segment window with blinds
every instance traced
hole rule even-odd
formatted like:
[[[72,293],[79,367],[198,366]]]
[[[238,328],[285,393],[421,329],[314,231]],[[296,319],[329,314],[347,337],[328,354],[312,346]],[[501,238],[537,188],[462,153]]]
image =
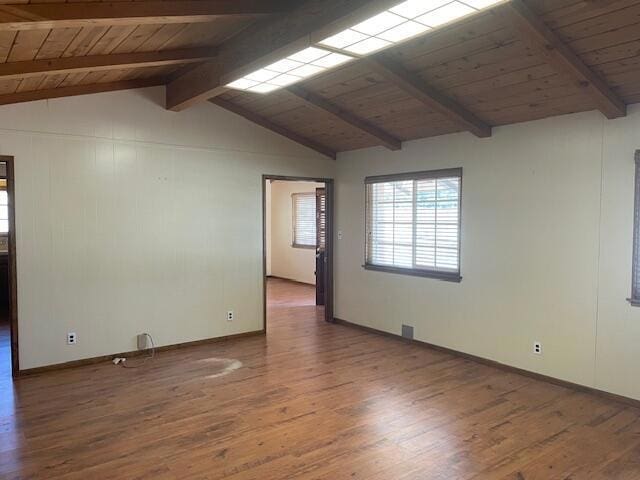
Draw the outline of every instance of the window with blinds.
[[[634,227],[633,248],[632,271],[632,288],[631,297],[628,299],[631,304],[635,306],[640,306],[640,149],[635,154],[635,182]]]
[[[316,193],[296,193],[292,195],[293,203],[293,239],[292,246],[295,248],[316,248],[317,239],[316,236]]]
[[[371,269],[438,278],[456,281],[460,280],[460,216],[462,168],[426,172],[366,178],[366,267]]]
[[[0,234],[4,234],[8,233],[9,229],[8,210],[8,195],[6,189],[6,187],[0,186]]]

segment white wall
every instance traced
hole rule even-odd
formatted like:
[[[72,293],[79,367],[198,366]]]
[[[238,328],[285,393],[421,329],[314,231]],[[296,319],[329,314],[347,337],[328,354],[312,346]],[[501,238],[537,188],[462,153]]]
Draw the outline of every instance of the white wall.
[[[278,277],[315,285],[315,249],[292,248],[293,232],[293,219],[292,197],[293,193],[315,193],[316,189],[324,187],[323,183],[276,181],[271,184],[271,274]]]
[[[399,335],[402,323],[415,326],[415,338],[573,382],[640,399],[640,310],[625,302],[630,293],[633,202],[634,151],[640,147],[640,107],[632,107],[627,118],[608,122],[596,111],[496,129],[492,139],[478,139],[466,133],[406,143],[401,151],[392,153],[378,147],[339,155],[336,190],[336,230],[342,231],[344,237],[336,242],[335,281],[336,317]],[[364,180],[365,176],[463,166],[462,239],[462,284],[363,270],[364,216]],[[543,342],[544,356],[532,355],[533,341]]]
[[[262,174],[332,176],[336,163],[208,103],[178,114],[163,109],[163,88],[152,88],[0,107],[0,154],[15,156],[20,360],[23,369],[136,349],[135,335],[144,331],[151,333],[159,346],[262,329]],[[68,347],[65,342],[68,331],[76,331],[79,344]],[[236,311],[236,320],[230,324],[224,317],[228,308]]]
[[[630,118],[613,122],[605,121],[603,126],[602,159],[602,211],[601,216],[597,310],[598,315],[594,363],[594,383],[600,388],[640,399],[640,309],[629,305],[624,299],[629,297],[631,292],[631,271],[633,223],[634,173],[633,151],[640,149],[640,105],[632,108]]]
[[[632,242],[634,149],[640,148],[640,108],[634,106],[626,119],[606,121],[597,113],[580,114],[496,129],[493,139],[480,140],[464,133],[409,143],[399,153],[373,148],[341,155],[338,164],[336,222],[344,237],[336,242],[336,316],[398,334],[402,323],[415,324],[417,338],[530,370],[640,399],[640,309],[629,306]],[[333,176],[336,164],[207,103],[178,114],[162,109],[163,89],[153,88],[0,107],[0,154],[16,157],[16,217],[21,368],[28,368],[135,349],[135,334],[146,330],[162,345],[261,329],[262,323],[262,277],[261,174]],[[463,199],[462,283],[456,284],[362,270],[364,233],[363,180],[366,175],[464,166]],[[544,342],[544,355],[538,358],[530,353],[533,340]],[[77,331],[79,344],[67,347],[64,339],[67,331]],[[236,321],[228,324],[223,317],[228,308],[236,310]]]

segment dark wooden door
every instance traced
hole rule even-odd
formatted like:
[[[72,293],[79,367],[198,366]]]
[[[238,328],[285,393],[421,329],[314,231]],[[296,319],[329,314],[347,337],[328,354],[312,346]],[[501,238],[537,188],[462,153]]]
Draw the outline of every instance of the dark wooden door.
[[[318,188],[316,191],[316,233],[317,237],[316,246],[316,305],[325,305],[325,297],[326,271],[325,267],[326,257],[326,210],[326,192],[324,188]]]

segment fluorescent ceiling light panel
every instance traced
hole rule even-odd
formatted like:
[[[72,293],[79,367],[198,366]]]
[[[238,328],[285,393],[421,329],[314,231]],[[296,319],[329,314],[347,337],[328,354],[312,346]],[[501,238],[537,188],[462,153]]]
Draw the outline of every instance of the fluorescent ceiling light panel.
[[[259,83],[245,78],[242,78],[229,84],[227,86],[231,88],[243,90],[247,89],[258,84]]]
[[[240,90],[245,90],[257,93],[269,93],[281,88],[293,84],[334,67],[355,59],[354,57],[315,47],[310,47],[257,71],[253,72],[238,80],[227,84],[227,87]]]
[[[388,11],[386,11],[369,19],[353,27],[351,29],[370,36],[374,36],[405,22],[405,18],[394,14]]]
[[[406,22],[378,35],[378,38],[394,43],[397,43],[426,32],[427,31],[431,30],[431,28],[425,25],[412,21],[408,21]]]
[[[477,10],[470,7],[460,2],[455,1],[419,17],[415,20],[433,28],[446,24],[458,19],[476,12]]]
[[[325,70],[324,68],[309,64],[303,66],[289,72],[289,74],[302,78],[306,78],[312,76],[321,72]]]
[[[270,80],[269,83],[278,86],[282,87],[286,86],[291,85],[300,81],[301,77],[288,74],[283,74]]]
[[[356,55],[366,55],[422,34],[432,29],[477,12],[482,9],[506,1],[501,0],[407,0],[387,10],[319,42],[319,44]]]
[[[356,54],[361,55],[366,55],[375,52],[392,45],[392,43],[375,37],[371,37],[367,39],[345,48],[346,51]]]
[[[396,6],[374,16],[323,40],[316,45],[307,48],[226,85],[230,88],[261,93],[267,93],[292,84],[351,61],[358,57],[367,55],[400,43],[436,28],[500,3],[504,3],[508,0],[399,0]]]
[[[430,11],[440,7],[450,2],[452,0],[408,0],[395,7],[390,9],[391,12],[409,19],[413,19]]]
[[[308,48],[286,58],[290,60],[297,61],[303,63],[309,63],[319,59],[327,55],[328,51],[313,47]]]
[[[271,71],[266,69],[261,69],[250,74],[245,77],[246,79],[258,82],[262,82],[267,81],[277,76],[278,72]]]
[[[354,58],[350,56],[345,55],[338,53],[331,53],[331,54],[319,59],[312,62],[312,66],[313,65],[321,67],[328,69],[348,62],[354,60]]]
[[[348,30],[343,31],[320,42],[320,45],[323,45],[334,48],[341,49],[365,39],[369,37],[364,34],[351,29],[346,29]]]
[[[264,93],[269,93],[276,90],[280,88],[280,86],[266,83],[262,83],[255,86],[249,88],[248,90],[254,92],[261,93],[266,94]]]
[[[275,71],[276,72],[285,73],[289,71],[299,67],[303,65],[303,63],[291,60],[288,58],[281,60],[270,65],[264,68],[267,70]]]

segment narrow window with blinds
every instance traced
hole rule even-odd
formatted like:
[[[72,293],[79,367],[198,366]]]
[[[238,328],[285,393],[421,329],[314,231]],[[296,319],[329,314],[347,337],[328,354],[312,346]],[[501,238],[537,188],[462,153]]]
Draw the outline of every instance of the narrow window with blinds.
[[[462,169],[449,169],[435,171],[366,178],[366,258],[365,265],[367,269],[435,278],[460,282],[460,243],[461,217],[460,213],[461,197]]]
[[[296,193],[292,195],[293,203],[293,239],[292,246],[295,248],[316,248],[317,239],[316,236],[316,193]]]
[[[640,149],[635,154],[635,187],[634,216],[633,252],[632,267],[632,288],[631,297],[627,300],[634,306],[640,306]]]
[[[8,194],[6,188],[6,180],[1,179],[0,182],[0,234],[7,234],[9,230],[8,209]]]

